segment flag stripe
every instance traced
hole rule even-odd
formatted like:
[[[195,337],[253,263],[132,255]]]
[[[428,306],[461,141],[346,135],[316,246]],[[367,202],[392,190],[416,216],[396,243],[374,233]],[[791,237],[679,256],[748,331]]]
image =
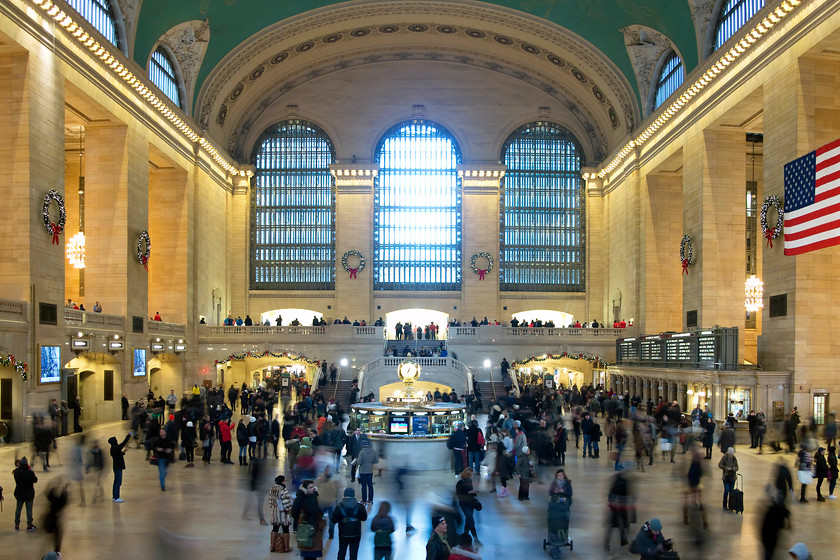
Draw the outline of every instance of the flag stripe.
[[[840,244],[840,139],[839,139],[789,163],[784,166],[785,213],[784,232],[784,254],[789,255],[798,255],[822,248]]]

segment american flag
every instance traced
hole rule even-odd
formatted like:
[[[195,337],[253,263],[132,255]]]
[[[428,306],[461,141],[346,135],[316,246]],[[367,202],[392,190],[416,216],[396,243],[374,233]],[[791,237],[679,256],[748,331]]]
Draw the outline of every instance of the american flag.
[[[785,211],[784,230],[784,255],[796,255],[840,244],[840,138],[784,166]]]

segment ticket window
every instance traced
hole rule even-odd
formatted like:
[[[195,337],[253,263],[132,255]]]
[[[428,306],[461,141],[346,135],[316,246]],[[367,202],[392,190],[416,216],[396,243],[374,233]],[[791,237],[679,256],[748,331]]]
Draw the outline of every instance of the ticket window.
[[[438,435],[451,433],[451,416],[445,412],[437,412],[430,418],[431,428],[431,433]]]
[[[813,399],[814,422],[818,425],[821,425],[825,424],[825,417],[828,404],[828,393],[815,393]]]
[[[727,414],[732,413],[737,419],[746,419],[748,413],[751,408],[751,390],[747,389],[727,389],[727,399],[726,403],[727,407]]]
[[[368,416],[368,433],[378,433],[381,431],[385,431],[387,434],[388,428],[387,422],[389,418],[383,413],[371,412]]]

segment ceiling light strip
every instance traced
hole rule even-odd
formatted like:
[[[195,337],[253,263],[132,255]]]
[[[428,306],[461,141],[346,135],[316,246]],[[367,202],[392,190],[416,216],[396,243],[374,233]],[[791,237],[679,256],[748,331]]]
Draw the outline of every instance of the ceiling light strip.
[[[198,144],[207,151],[214,161],[230,174],[236,176],[250,176],[252,171],[240,169],[226,160],[212,144],[199,134],[173,111],[165,101],[161,99],[143,83],[142,78],[138,78],[116,58],[110,53],[108,48],[101,45],[58,6],[50,0],[29,0],[35,5],[41,9],[80,44],[86,48],[140,96],[144,99],[183,134],[190,141]]]
[[[683,93],[665,109],[661,111],[658,117],[635,138],[629,141],[607,165],[598,171],[597,176],[602,179],[618,167],[631,152],[634,147],[643,145],[662,127],[682,110],[688,103],[717,78],[724,69],[752,48],[758,40],[797,8],[803,0],[784,0],[775,10],[771,12],[737,43],[720,57],[714,64],[689,87],[684,87]]]

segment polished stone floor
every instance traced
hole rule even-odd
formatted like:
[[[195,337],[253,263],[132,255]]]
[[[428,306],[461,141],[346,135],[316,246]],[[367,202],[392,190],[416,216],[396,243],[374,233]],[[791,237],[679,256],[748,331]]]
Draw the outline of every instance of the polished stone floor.
[[[77,486],[73,486],[71,504],[66,511],[66,532],[62,557],[69,560],[103,558],[126,560],[148,560],[152,558],[188,558],[222,560],[298,557],[298,553],[269,554],[269,528],[260,526],[252,505],[249,522],[241,518],[247,500],[257,503],[246,487],[248,468],[218,463],[218,445],[211,466],[198,461],[195,468],[184,468],[182,461],[171,466],[166,493],[159,491],[156,468],[144,462],[144,451],[129,448],[122,492],[125,502],[117,505],[109,499],[112,476],[109,463],[102,481],[106,499],[90,503],[95,482],[89,474],[84,483],[89,504],[81,506]],[[693,546],[689,530],[682,525],[681,500],[686,462],[679,454],[675,465],[658,459],[653,467],[632,474],[639,505],[638,521],[659,517],[664,525],[663,533],[674,541],[683,558],[762,558],[761,546],[757,536],[766,504],[764,487],[770,479],[774,464],[780,457],[792,465],[793,455],[758,454],[740,445],[737,454],[745,481],[745,515],[722,512],[720,507],[721,483],[716,459],[709,462],[704,482],[710,530],[703,533],[703,550]],[[521,502],[512,497],[503,499],[483,491],[479,496],[486,507],[475,515],[484,559],[548,557],[542,546],[546,528],[547,483],[531,485],[531,501]],[[620,549],[614,535],[612,552],[605,552],[603,542],[607,490],[614,469],[603,451],[601,460],[585,459],[569,453],[566,468],[575,490],[570,529],[575,548],[569,557],[610,558],[632,558],[626,548]],[[375,480],[376,501],[390,499],[399,530],[395,535],[394,559],[425,559],[424,545],[430,533],[429,509],[434,501],[450,501],[455,482],[452,472],[422,472],[422,457],[416,457],[418,471],[410,478],[414,493],[412,521],[418,532],[407,536],[404,530],[405,511],[388,470]],[[832,520],[840,509],[840,499],[817,504],[812,484],[809,504],[790,503],[793,529],[783,531],[775,558],[787,558],[786,550],[797,541],[805,541],[816,559],[835,557],[840,541]],[[0,478],[6,500],[0,518],[0,559],[40,559],[50,545],[50,538],[40,527],[31,533],[14,531],[14,484],[11,474],[15,457],[32,455],[31,445],[20,444],[0,447],[0,461],[8,467]],[[35,508],[36,526],[46,510],[45,490],[67,474],[72,437],[59,438],[58,456],[51,458],[52,470],[43,474],[38,460],[34,469],[39,478]],[[110,423],[86,428],[87,438],[97,438],[104,446],[111,435],[124,436],[128,429],[127,423]],[[364,536],[359,558],[372,558],[372,534]],[[266,485],[283,464],[270,458],[266,470]],[[327,542],[324,558],[336,558],[337,542]],[[554,469],[545,468],[544,476],[550,479]],[[631,526],[631,539],[639,529],[638,524]],[[349,482],[342,472],[341,485]]]

